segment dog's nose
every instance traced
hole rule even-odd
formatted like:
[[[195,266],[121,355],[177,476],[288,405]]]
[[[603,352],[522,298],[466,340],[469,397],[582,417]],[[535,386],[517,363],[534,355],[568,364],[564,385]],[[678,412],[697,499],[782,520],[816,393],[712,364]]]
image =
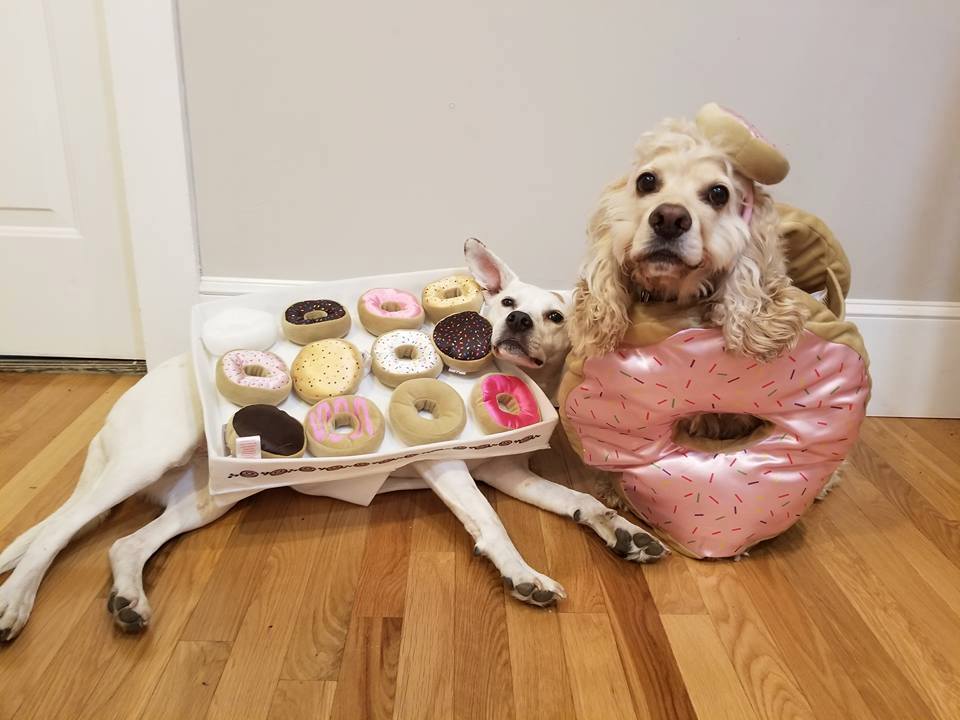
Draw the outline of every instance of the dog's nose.
[[[527,331],[534,325],[529,315],[525,312],[515,310],[510,312],[505,321],[508,328],[514,331],[519,332]]]
[[[649,217],[649,223],[654,232],[660,237],[667,240],[674,240],[691,228],[692,222],[690,214],[682,205],[665,203],[656,207]]]

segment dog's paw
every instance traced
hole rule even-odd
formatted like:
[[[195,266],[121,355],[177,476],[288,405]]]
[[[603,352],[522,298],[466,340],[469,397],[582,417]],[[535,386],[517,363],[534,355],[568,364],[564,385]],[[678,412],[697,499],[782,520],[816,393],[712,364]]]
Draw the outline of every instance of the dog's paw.
[[[9,642],[15,639],[26,623],[31,613],[34,601],[34,593],[22,590],[8,582],[0,587],[0,642]]]
[[[502,580],[505,587],[513,597],[523,602],[540,607],[549,607],[558,601],[566,598],[566,592],[560,584],[548,577],[527,568],[513,573],[509,576],[503,576]]]
[[[577,510],[573,519],[592,528],[612,551],[621,557],[632,562],[647,563],[656,561],[671,553],[667,547],[644,529],[631,523],[611,509],[602,509],[587,514]]]
[[[109,596],[107,602],[107,608],[113,617],[115,624],[123,633],[133,634],[143,632],[148,625],[152,612],[145,596],[135,591],[120,591],[114,587]]]

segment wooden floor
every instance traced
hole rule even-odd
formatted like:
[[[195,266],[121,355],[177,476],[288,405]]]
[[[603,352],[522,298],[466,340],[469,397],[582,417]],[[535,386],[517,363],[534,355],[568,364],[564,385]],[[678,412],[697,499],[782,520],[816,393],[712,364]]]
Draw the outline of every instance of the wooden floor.
[[[168,544],[149,566],[147,582],[156,617],[143,637],[116,633],[104,606],[110,583],[106,552],[112,540],[144,524],[157,510],[138,500],[127,501],[102,526],[61,553],[42,586],[31,621],[16,643],[0,648],[0,719],[219,718],[554,718],[679,718],[960,719],[960,421],[868,420],[845,483],[795,528],[741,562],[694,562],[675,556],[642,569],[617,559],[583,528],[493,492],[489,493],[517,546],[532,565],[563,583],[570,597],[555,611],[531,609],[505,596],[497,575],[486,561],[473,557],[468,536],[429,492],[382,496],[367,508],[275,490],[246,501],[219,522]],[[86,446],[114,400],[137,379],[107,375],[0,375],[0,546],[51,511],[68,495],[79,473]],[[557,481],[588,487],[590,476],[562,449],[537,455],[536,468]]]

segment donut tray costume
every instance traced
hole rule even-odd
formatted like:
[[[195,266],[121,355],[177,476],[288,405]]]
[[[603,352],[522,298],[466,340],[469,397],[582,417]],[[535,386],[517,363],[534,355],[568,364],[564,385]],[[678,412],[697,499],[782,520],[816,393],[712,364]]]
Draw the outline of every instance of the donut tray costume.
[[[623,501],[677,551],[696,558],[737,556],[760,541],[775,537],[793,525],[809,507],[856,440],[871,392],[867,355],[858,329],[844,318],[844,299],[850,283],[849,263],[838,241],[817,217],[785,205],[778,205],[780,228],[796,299],[808,310],[808,320],[795,349],[766,364],[725,351],[721,330],[702,326],[695,314],[671,304],[637,303],[631,308],[629,329],[619,349],[607,355],[587,358],[570,356],[559,393],[561,421],[571,444],[586,464],[621,475],[616,487]],[[712,440],[689,437],[679,420],[700,413],[743,413],[764,421],[749,437],[732,440]],[[785,160],[761,172],[739,169],[750,177],[778,181],[786,172]],[[826,293],[823,303],[811,293]]]

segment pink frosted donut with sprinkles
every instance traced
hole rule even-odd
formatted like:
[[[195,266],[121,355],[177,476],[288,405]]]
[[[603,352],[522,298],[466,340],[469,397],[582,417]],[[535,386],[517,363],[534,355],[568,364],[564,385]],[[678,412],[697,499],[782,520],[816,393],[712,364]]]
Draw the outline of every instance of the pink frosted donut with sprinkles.
[[[471,393],[471,407],[475,420],[485,433],[492,434],[522,428],[540,422],[541,416],[537,398],[523,380],[516,376],[500,373],[491,373],[485,375],[478,380]]]
[[[850,323],[834,320],[832,325],[847,335],[846,341],[831,341],[805,329],[795,349],[768,363],[726,352],[721,331],[708,328],[687,328],[647,346],[625,346],[613,353],[572,363],[560,391],[561,413],[569,438],[588,465],[622,473],[618,489],[629,506],[679,551],[695,557],[730,557],[787,530],[805,513],[856,440],[870,393],[870,380],[859,334]],[[763,422],[750,435],[730,441],[690,437],[684,419],[702,413],[750,414]]]
[[[417,297],[406,291],[394,288],[375,288],[364,293],[358,300],[358,315],[362,324],[367,331],[376,336],[398,329],[419,329],[424,321],[424,311]]]
[[[229,401],[243,407],[256,404],[278,405],[286,399],[291,391],[292,383],[288,367],[281,357],[271,352],[248,350],[233,350],[221,356],[216,366],[216,385],[219,392]]]
[[[375,452],[382,442],[384,435],[384,418],[378,407],[368,398],[355,395],[345,395],[324,400],[313,406],[307,414],[303,422],[309,452],[316,457],[357,455]]]

